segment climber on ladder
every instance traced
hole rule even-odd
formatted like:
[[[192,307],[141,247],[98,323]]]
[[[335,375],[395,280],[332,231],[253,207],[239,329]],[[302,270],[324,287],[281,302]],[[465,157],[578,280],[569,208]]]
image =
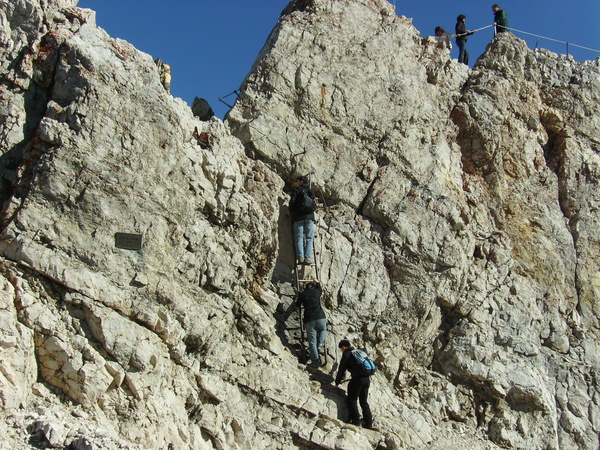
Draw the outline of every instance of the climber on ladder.
[[[291,216],[293,225],[293,234],[296,256],[296,265],[314,265],[314,213],[316,209],[315,193],[310,189],[308,177],[303,176],[299,176],[296,181],[295,187],[290,200],[288,211]]]
[[[327,363],[326,353],[326,345],[327,325],[326,316],[321,304],[322,287],[318,280],[313,280],[308,282],[304,289],[297,297],[296,306],[304,309],[304,315],[300,317],[301,329],[306,331],[308,342],[310,361],[309,367],[319,368]]]
[[[288,212],[291,215],[293,227],[293,237],[295,248],[296,260],[294,272],[295,276],[296,293],[298,294],[302,291],[303,284],[314,280],[319,281],[319,268],[314,245],[315,213],[317,206],[317,200],[315,195],[311,188],[309,179],[305,176],[298,176],[295,187],[291,195]],[[314,273],[311,272],[314,267]]]

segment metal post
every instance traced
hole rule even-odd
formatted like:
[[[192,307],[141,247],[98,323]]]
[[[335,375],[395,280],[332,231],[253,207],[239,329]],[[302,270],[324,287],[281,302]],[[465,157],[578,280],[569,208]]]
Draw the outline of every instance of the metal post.
[[[570,43],[566,42],[566,53],[568,57],[569,54],[569,44]]]
[[[224,98],[226,98],[230,96],[235,94],[237,98],[240,95],[241,91],[236,89],[232,92],[221,98],[218,98],[219,101],[223,103],[230,108],[233,108],[233,105],[229,105],[228,103],[224,101]]]

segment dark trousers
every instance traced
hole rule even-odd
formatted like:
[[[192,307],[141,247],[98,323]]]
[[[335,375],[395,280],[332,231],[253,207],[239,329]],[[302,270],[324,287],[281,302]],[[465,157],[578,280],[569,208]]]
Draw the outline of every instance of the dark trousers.
[[[469,54],[466,47],[466,41],[462,40],[457,40],[456,42],[459,48],[459,53],[458,62],[461,63],[468,65],[469,61]]]
[[[360,378],[352,378],[349,383],[347,391],[347,405],[349,412],[349,422],[355,424],[360,424],[360,417],[358,409],[357,401],[359,402],[363,413],[364,425],[367,427],[371,427],[373,423],[373,417],[368,402],[368,395],[370,384],[370,377],[362,377]]]

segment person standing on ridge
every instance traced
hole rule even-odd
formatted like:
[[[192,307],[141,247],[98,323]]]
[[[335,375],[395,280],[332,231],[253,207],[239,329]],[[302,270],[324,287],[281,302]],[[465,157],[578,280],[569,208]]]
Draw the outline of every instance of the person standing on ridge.
[[[468,65],[469,61],[469,54],[467,48],[466,49],[467,36],[474,34],[477,31],[466,30],[466,16],[462,14],[457,17],[457,23],[455,27],[456,37],[456,42],[459,49],[459,55],[458,62],[463,64]]]
[[[304,312],[303,318],[306,331],[310,354],[311,363],[310,367],[316,368],[321,367],[322,363],[319,352],[325,352],[325,347],[327,331],[327,325],[326,316],[321,304],[322,287],[318,280],[315,279],[307,284],[304,290],[300,293],[296,302],[296,306],[304,306]]]
[[[439,26],[435,28],[435,34],[434,39],[439,43],[437,47],[441,49],[445,48],[452,49],[452,45],[450,41],[450,36],[449,34],[445,32],[444,28],[440,26]]]
[[[315,194],[308,186],[308,179],[304,175],[297,178],[295,187],[290,200],[288,211],[291,216],[293,224],[293,231],[296,254],[296,264],[314,264],[313,253],[314,227],[314,212],[316,208],[315,198]]]
[[[360,426],[361,422],[357,402],[360,402],[361,407],[363,414],[363,428],[373,428],[373,419],[368,400],[368,396],[370,384],[370,377],[363,374],[360,369],[357,362],[351,353],[354,349],[348,340],[344,339],[339,342],[338,348],[343,352],[340,362],[335,381],[337,387],[343,380],[346,370],[350,371],[351,377],[347,390],[347,405],[349,413],[348,423]]]
[[[499,8],[501,7],[497,4],[492,5],[492,10],[494,13],[494,22],[493,24],[495,28],[495,34],[498,33],[505,32],[509,31],[508,25],[509,26],[507,13],[503,9]]]

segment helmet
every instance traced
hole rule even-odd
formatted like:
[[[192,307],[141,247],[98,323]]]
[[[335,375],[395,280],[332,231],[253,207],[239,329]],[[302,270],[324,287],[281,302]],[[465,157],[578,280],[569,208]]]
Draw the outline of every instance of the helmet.
[[[163,64],[162,67],[163,70],[166,71],[170,71],[170,65],[168,64]]]

